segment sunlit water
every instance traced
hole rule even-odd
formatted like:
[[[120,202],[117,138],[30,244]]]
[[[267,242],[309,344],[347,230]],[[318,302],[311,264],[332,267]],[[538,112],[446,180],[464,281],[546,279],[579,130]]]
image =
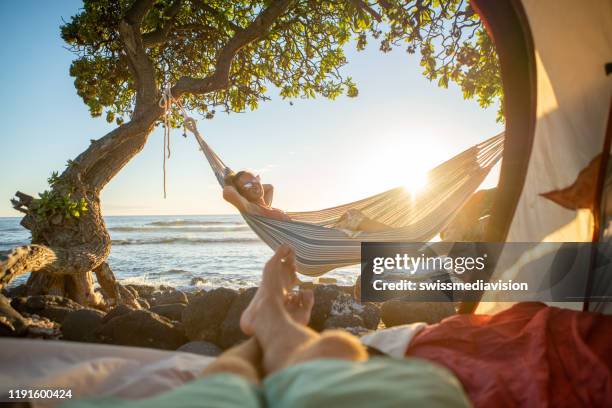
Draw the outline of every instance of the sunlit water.
[[[263,265],[272,252],[249,228],[239,215],[211,216],[116,216],[104,218],[114,244],[108,261],[116,276],[122,283],[142,283],[171,285],[184,290],[219,287],[237,288],[254,286],[259,282]],[[14,246],[29,243],[30,233],[19,225],[20,218],[0,218],[0,251],[10,250]],[[357,266],[333,271],[325,276],[336,278],[339,284],[352,284],[359,271]],[[16,279],[14,283],[19,283],[28,279],[26,275]],[[302,280],[310,280],[301,276]]]

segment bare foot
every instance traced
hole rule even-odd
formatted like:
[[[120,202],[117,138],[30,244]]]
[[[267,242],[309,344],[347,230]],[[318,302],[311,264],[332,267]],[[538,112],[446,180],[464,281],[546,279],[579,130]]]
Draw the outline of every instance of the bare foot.
[[[264,305],[276,305],[282,310],[285,297],[298,281],[296,276],[295,257],[293,250],[287,245],[281,245],[272,257],[266,264],[263,270],[261,283],[255,295],[246,309],[241,316],[240,323],[241,330],[248,335],[254,335],[254,321],[259,310]]]
[[[299,292],[288,294],[285,299],[285,309],[293,320],[297,323],[305,326],[309,324],[312,308],[314,304],[314,295],[312,290],[300,290]]]

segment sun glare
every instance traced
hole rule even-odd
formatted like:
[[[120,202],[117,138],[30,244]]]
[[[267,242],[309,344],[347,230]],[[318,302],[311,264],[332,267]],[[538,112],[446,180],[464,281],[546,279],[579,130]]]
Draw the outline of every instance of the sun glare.
[[[409,175],[403,186],[410,194],[414,196],[417,195],[427,187],[428,182],[428,178],[426,170],[420,169],[413,169]]]

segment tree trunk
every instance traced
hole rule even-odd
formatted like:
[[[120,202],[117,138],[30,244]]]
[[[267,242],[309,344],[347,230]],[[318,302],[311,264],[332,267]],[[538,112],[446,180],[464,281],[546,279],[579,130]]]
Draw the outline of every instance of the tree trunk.
[[[92,140],[90,146],[73,161],[69,161],[67,169],[53,181],[48,195],[58,199],[50,205],[43,198],[37,199],[18,191],[12,202],[14,208],[25,214],[20,224],[32,232],[32,244],[16,248],[4,259],[0,259],[0,289],[17,276],[29,272],[35,272],[28,281],[28,293],[53,293],[70,297],[82,304],[100,307],[100,298],[93,289],[93,270],[99,279],[108,304],[112,304],[127,298],[125,291],[120,290],[108,265],[101,267],[110,253],[111,241],[101,213],[99,194],[104,187],[144,146],[155,124],[165,112],[158,102],[160,98],[153,66],[143,47],[140,26],[145,14],[152,6],[152,1],[136,1],[119,24],[119,33],[123,43],[128,65],[133,77],[136,90],[136,100],[131,121],[117,128],[98,140]],[[57,202],[65,204],[65,200],[76,202],[84,199],[88,210],[72,217],[62,208],[57,208]],[[109,289],[113,282],[116,290]]]
[[[135,299],[126,291],[120,289],[111,269],[105,262],[111,250],[111,240],[101,213],[99,194],[102,189],[144,146],[155,122],[162,114],[161,108],[152,107],[136,119],[114,130],[99,140],[92,142],[89,148],[73,161],[60,177],[54,182],[50,193],[60,197],[67,197],[75,203],[84,198],[88,209],[77,217],[66,215],[62,209],[41,210],[44,201],[19,192],[12,201],[14,208],[25,214],[20,224],[32,232],[32,244],[16,248],[0,261],[0,287],[5,286],[17,276],[29,272],[33,272],[27,281],[28,295],[49,294],[66,296],[84,305],[96,307],[110,306],[122,302],[137,306]],[[94,273],[100,284],[102,296],[94,290]]]

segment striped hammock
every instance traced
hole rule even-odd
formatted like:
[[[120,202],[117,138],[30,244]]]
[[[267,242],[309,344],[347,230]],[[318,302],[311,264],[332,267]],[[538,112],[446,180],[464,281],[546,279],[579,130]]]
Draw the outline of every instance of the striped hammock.
[[[331,208],[315,211],[287,213],[292,221],[284,221],[243,213],[241,214],[249,226],[272,250],[285,243],[291,245],[295,251],[298,271],[304,275],[319,276],[336,268],[360,263],[361,242],[427,242],[444,228],[483,181],[491,169],[502,156],[504,135],[500,134],[468,149],[431,170],[428,174],[428,185],[414,197],[401,186],[355,202]],[[350,234],[333,227],[348,209],[360,210],[366,217],[390,226],[389,230],[378,232],[361,232]],[[201,137],[192,118],[187,118],[185,127],[194,135],[209,163],[220,185],[224,186],[224,177],[231,170]]]

